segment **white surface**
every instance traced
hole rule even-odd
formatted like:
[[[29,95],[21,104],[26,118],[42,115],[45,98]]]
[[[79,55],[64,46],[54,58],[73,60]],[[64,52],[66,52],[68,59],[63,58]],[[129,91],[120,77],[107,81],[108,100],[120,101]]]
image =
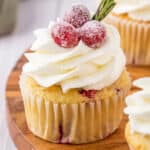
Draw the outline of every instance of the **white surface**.
[[[72,2],[75,3],[81,2],[87,5],[92,11],[95,10],[96,4],[99,2],[96,0],[89,0],[87,3],[87,0],[25,0],[20,3],[18,13],[18,17],[17,21],[16,28],[12,34],[6,36],[0,37],[0,96],[1,100],[0,107],[0,150],[15,150],[15,147],[10,138],[9,135],[6,124],[5,119],[5,86],[7,78],[11,69],[12,68],[19,57],[23,52],[31,43],[33,40],[33,36],[32,31],[37,28],[42,27],[44,27],[48,25],[50,19],[54,19],[58,16],[61,16],[68,7],[70,7]]]

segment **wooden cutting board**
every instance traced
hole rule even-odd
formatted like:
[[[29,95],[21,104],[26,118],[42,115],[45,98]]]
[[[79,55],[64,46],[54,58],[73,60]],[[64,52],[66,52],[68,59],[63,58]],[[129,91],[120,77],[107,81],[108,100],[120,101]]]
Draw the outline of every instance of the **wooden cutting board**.
[[[128,146],[124,137],[124,128],[127,121],[127,117],[125,115],[118,130],[115,133],[104,140],[93,143],[80,145],[55,144],[42,140],[39,138],[33,135],[28,129],[26,122],[23,103],[18,83],[19,79],[19,74],[20,76],[22,66],[26,61],[27,60],[23,57],[22,56],[15,66],[10,74],[7,84],[6,93],[6,101],[7,119],[9,131],[12,138],[18,149],[19,150],[71,150],[128,150]],[[128,71],[130,72],[133,79],[134,79],[145,76],[150,76],[150,67],[130,67],[132,66],[128,67]],[[137,89],[133,88],[132,87],[132,92]]]

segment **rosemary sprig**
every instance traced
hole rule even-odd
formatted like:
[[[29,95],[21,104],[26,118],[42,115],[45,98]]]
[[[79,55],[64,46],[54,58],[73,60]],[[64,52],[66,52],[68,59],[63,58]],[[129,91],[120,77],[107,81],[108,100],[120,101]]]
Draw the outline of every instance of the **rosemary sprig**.
[[[116,4],[117,3],[113,0],[102,0],[95,14],[92,18],[92,20],[96,20],[100,21],[105,18],[108,14],[114,7]]]

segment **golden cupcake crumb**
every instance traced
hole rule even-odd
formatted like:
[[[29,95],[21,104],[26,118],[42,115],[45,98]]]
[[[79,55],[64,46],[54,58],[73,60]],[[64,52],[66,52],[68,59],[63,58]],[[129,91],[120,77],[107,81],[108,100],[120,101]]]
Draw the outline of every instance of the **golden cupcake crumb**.
[[[77,103],[88,102],[90,99],[87,97],[81,95],[83,94],[80,94],[80,89],[72,89],[67,92],[68,93],[63,93],[61,86],[59,86],[55,85],[47,88],[45,88],[37,84],[31,77],[27,76],[23,77],[21,77],[21,83],[31,92],[38,97],[44,97],[42,98],[51,101],[55,103],[69,104],[70,103]],[[116,92],[120,92],[122,89],[130,87],[129,85],[131,84],[131,80],[126,70],[124,70],[118,80],[111,85],[102,89],[103,90],[98,90],[95,94],[94,98],[90,98],[92,99],[92,101],[98,100],[102,100],[109,99],[115,95],[116,95]]]
[[[149,135],[145,135],[145,136],[141,134],[136,132],[132,133],[131,130],[129,122],[126,126],[125,132],[125,136],[127,140],[128,143],[132,149],[133,150],[150,150],[150,137]]]

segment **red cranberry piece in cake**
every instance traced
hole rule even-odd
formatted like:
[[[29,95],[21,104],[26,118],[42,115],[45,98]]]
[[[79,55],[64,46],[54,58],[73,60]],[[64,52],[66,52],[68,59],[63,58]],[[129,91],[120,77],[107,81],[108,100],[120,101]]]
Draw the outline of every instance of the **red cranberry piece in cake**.
[[[88,46],[92,48],[97,48],[101,46],[101,45],[104,41],[106,37],[106,30],[105,26],[98,21],[94,20],[92,21],[90,21],[84,24],[81,29],[80,32],[81,30],[81,38],[84,43]]]
[[[89,8],[87,8],[83,5],[79,4],[81,5],[76,5],[72,6],[72,8],[67,12],[66,13],[64,17],[64,21],[65,21],[71,24],[76,28],[79,28],[80,27],[85,23],[90,20],[90,13],[88,9]]]
[[[78,92],[81,94],[85,97],[92,98],[94,98],[95,94],[96,94],[97,90],[86,90],[82,89]]]
[[[80,39],[78,33],[74,27],[70,24],[66,22],[59,22],[55,24],[52,28],[51,33],[52,37],[57,44],[62,47],[66,48],[70,48],[74,47],[78,44]]]

